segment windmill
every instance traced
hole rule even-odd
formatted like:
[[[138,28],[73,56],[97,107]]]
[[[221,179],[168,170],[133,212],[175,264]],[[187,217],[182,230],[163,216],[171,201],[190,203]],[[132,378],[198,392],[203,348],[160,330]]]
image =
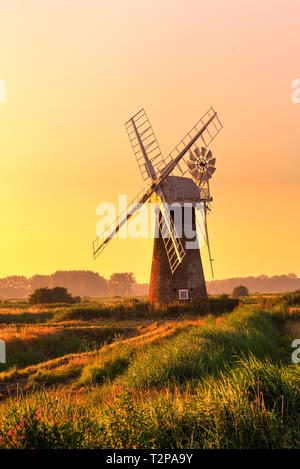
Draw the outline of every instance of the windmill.
[[[201,258],[197,242],[196,221],[196,209],[199,204],[203,204],[204,210],[204,238],[209,248],[206,216],[211,200],[209,182],[215,170],[215,160],[207,147],[223,127],[212,106],[177,145],[168,156],[164,158],[145,110],[142,109],[124,124],[143,179],[147,184],[146,188],[134,198],[125,210],[104,231],[93,243],[94,259],[98,256],[126,222],[147,202],[155,202],[159,208],[156,221],[159,232],[159,236],[154,239],[154,245],[149,292],[149,300],[154,303],[168,303],[178,300],[203,298],[207,295]],[[185,209],[186,203],[191,209],[189,218]],[[201,149],[196,145],[197,139],[201,140]],[[187,231],[194,234],[192,238],[186,235]],[[185,248],[192,242],[193,248]],[[176,208],[172,208],[170,213],[170,206],[176,204]],[[184,177],[187,172],[192,177]]]

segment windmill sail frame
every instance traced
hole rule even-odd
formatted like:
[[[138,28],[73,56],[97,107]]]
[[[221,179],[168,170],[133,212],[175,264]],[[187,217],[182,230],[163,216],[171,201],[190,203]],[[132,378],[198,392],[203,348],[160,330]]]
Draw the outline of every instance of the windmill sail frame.
[[[164,159],[159,145],[147,115],[144,109],[142,109],[124,124],[141,174],[144,181],[148,181],[150,179],[155,180],[160,167],[167,164]],[[148,163],[149,160],[150,166]]]
[[[205,127],[205,131],[201,133],[200,137],[205,148],[209,146],[210,144],[222,129],[223,126],[218,116],[213,107],[210,107],[209,109],[180,141],[165,159],[167,165],[174,161],[183,150],[188,147],[190,143],[199,132],[201,128]],[[181,175],[184,176],[189,169],[187,162],[187,158],[182,158],[186,166],[182,169],[180,164],[177,164],[177,167]],[[162,168],[161,175],[163,172]]]
[[[171,271],[173,274],[182,261],[185,255],[185,251],[182,244],[180,237],[179,237],[167,203],[165,199],[164,194],[160,188],[155,195],[156,202],[160,210],[157,216],[158,218],[158,224],[161,236],[163,240]]]

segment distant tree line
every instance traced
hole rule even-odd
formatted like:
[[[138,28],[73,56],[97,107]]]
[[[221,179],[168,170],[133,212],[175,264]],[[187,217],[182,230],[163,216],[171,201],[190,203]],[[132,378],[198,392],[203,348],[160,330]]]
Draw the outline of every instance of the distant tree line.
[[[132,273],[113,273],[109,280],[95,272],[89,271],[58,271],[51,275],[38,275],[28,278],[24,276],[9,276],[4,278],[0,278],[0,298],[25,298],[29,296],[38,289],[44,288],[48,288],[52,289],[56,287],[61,287],[65,288],[74,296],[86,296],[90,297],[97,296],[126,296],[132,294],[132,289],[138,285]]]
[[[112,274],[109,280],[93,271],[77,271],[58,271],[51,275],[38,275],[28,278],[24,276],[9,276],[4,278],[0,278],[0,298],[25,298],[32,294],[36,289],[44,288],[65,287],[74,296],[116,296],[139,295],[146,295],[148,291],[148,285],[137,283],[132,273],[125,272]],[[212,294],[231,293],[236,286],[245,285],[250,292],[254,293],[294,291],[300,288],[300,279],[294,274],[289,274],[270,277],[263,275],[256,277],[233,278],[221,280],[216,280],[207,282],[208,293]]]
[[[231,278],[222,280],[216,280],[207,282],[207,289],[209,294],[220,294],[225,293],[230,294],[234,288],[243,285],[248,289],[250,293],[265,293],[269,292],[272,293],[290,291],[294,291],[300,288],[300,278],[293,273],[286,275],[278,275],[270,277],[263,275],[256,277]]]

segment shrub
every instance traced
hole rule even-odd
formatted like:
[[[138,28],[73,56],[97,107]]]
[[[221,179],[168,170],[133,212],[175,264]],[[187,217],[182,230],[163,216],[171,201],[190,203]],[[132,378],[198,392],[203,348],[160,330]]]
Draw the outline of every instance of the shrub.
[[[42,288],[35,290],[35,292],[29,296],[29,304],[44,304],[59,303],[72,304],[76,302],[76,301],[72,296],[67,290],[66,288],[60,287],[56,287],[50,290],[47,286],[46,288]],[[78,298],[77,301],[78,303]]]
[[[241,297],[245,297],[249,296],[249,292],[246,286],[241,285],[236,287],[235,287],[232,292],[232,297],[235,298]]]

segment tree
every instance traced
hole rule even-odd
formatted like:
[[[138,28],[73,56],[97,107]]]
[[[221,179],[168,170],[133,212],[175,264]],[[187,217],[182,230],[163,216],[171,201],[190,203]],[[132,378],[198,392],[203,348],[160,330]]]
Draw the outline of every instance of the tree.
[[[136,282],[132,272],[128,273],[116,273],[112,274],[108,282],[110,294],[113,296],[127,296],[131,294],[132,288],[132,287]]]
[[[30,278],[28,281],[30,285],[30,289],[29,293],[33,293],[36,289],[45,287],[52,288],[58,286],[62,286],[68,289],[72,295],[83,296],[107,296],[107,280],[97,273],[90,271],[57,271],[51,275],[36,275]]]
[[[75,303],[75,300],[67,290],[66,288],[60,287],[56,287],[51,289],[47,288],[41,288],[37,289],[34,293],[29,296],[29,303],[32,304],[58,303],[64,303],[71,304]]]
[[[21,276],[13,275],[15,276],[10,276],[0,279],[0,295],[7,298],[23,298],[28,295],[29,287],[28,281],[25,276]]]
[[[232,292],[232,296],[233,298],[244,297],[249,296],[249,292],[247,287],[242,285],[235,287]]]

